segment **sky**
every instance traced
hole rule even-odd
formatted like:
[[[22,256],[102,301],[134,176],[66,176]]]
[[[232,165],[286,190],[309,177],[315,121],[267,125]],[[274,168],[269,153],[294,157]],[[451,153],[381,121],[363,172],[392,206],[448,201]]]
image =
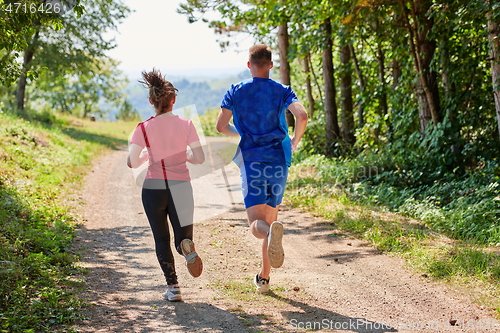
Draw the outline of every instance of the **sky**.
[[[183,76],[187,77],[200,75],[205,76],[212,76],[238,74],[246,69],[247,51],[253,42],[253,38],[243,35],[238,36],[240,46],[230,46],[223,54],[217,41],[217,37],[211,28],[205,22],[188,23],[187,16],[176,13],[180,0],[124,0],[125,4],[134,11],[118,26],[118,33],[110,33],[110,37],[115,37],[118,47],[108,52],[109,56],[121,62],[120,68],[130,77],[139,77],[142,70],[150,71],[153,67],[161,70],[163,75]]]

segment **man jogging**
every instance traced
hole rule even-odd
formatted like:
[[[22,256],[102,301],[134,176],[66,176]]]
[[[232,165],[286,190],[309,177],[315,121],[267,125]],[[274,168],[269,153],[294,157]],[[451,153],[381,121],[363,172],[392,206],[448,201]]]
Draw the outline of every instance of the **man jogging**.
[[[279,268],[284,262],[284,253],[282,245],[283,225],[277,221],[278,213],[284,192],[293,150],[295,150],[306,128],[308,117],[306,111],[291,88],[269,79],[270,70],[273,66],[272,53],[269,47],[263,44],[252,46],[249,50],[249,60],[247,64],[253,78],[232,85],[225,95],[221,104],[221,109],[216,126],[219,133],[241,137],[234,161],[239,166],[245,207],[251,232],[256,238],[263,239],[262,248],[262,266],[254,281],[259,293],[266,293],[269,289],[269,279],[271,268]],[[289,137],[285,113],[289,109],[296,119],[293,137]],[[234,126],[228,122],[233,118]]]

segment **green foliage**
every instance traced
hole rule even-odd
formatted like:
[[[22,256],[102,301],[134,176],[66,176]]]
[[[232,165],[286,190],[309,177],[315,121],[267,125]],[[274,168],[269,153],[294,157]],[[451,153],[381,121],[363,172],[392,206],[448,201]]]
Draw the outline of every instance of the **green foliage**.
[[[212,108],[207,110],[204,114],[200,115],[199,119],[205,136],[224,136],[224,135],[216,131],[216,124],[219,112],[220,112],[220,108]]]
[[[104,53],[115,47],[114,42],[106,39],[106,32],[116,28],[116,24],[128,15],[130,10],[120,2],[107,0],[91,1],[86,0],[76,1],[76,6],[62,15],[41,10],[46,2],[35,0],[17,2],[12,5],[12,1],[6,1],[5,6],[14,6],[14,11],[1,11],[0,22],[5,28],[5,35],[0,35],[0,56],[4,55],[0,67],[0,81],[7,86],[17,80],[17,107],[22,110],[25,106],[33,108],[41,108],[49,106],[58,111],[69,112],[86,117],[90,114],[99,115],[103,112],[100,102],[104,101],[109,104],[120,105],[124,99],[121,90],[125,82],[122,73],[117,69],[118,63],[108,58]],[[26,96],[29,96],[32,105],[26,105]]]
[[[480,169],[462,177],[446,176],[447,182],[440,178],[429,185],[407,187],[406,182],[421,182],[423,177],[419,172],[395,169],[388,158],[386,164],[371,164],[380,161],[377,154],[361,154],[355,159],[328,159],[321,155],[306,156],[300,151],[291,169],[285,199],[287,203],[304,208],[327,219],[323,226],[332,230],[332,237],[355,237],[367,240],[380,251],[396,253],[406,259],[410,265],[424,276],[447,280],[468,287],[471,295],[482,295],[477,298],[482,304],[494,309],[500,308],[500,287],[499,282],[500,258],[496,249],[500,241],[500,198],[498,189],[500,185],[500,168],[496,161],[484,162]],[[488,289],[488,296],[482,293]],[[399,214],[391,214],[388,210]],[[453,238],[447,238],[443,233]]]
[[[119,109],[117,116],[116,114],[116,119],[118,120],[131,121],[141,121],[140,116],[138,112],[132,105],[130,101],[126,100],[125,99]]]
[[[28,88],[32,100],[29,104],[33,109],[50,108],[59,112],[70,113],[77,116],[86,117],[91,115],[96,116],[102,116],[111,109],[106,106],[113,106],[119,110],[126,106],[127,100],[123,90],[128,81],[117,68],[118,64],[116,61],[105,58],[97,58],[86,63],[84,69],[77,75],[71,72],[57,72],[47,71],[43,72],[35,83]]]
[[[499,195],[500,181],[500,165],[497,159],[481,162],[480,166],[462,175],[456,175],[451,172],[443,173],[441,169],[431,173],[409,168],[388,156],[381,160],[379,154],[363,153],[352,159],[326,159],[318,154],[301,160],[296,168],[312,168],[312,173],[307,177],[300,177],[294,181],[293,186],[303,188],[312,186],[317,189],[307,195],[315,195],[316,191],[341,191],[357,202],[384,206],[395,212],[424,221],[430,227],[437,231],[443,232],[452,237],[484,244],[500,244],[500,199]]]
[[[227,2],[186,0],[180,5],[179,12],[189,16],[192,21],[203,19],[220,35],[222,46],[227,46],[235,33],[248,33],[276,48],[277,41],[276,28],[283,23],[288,23],[289,60],[292,64],[292,86],[304,103],[310,96],[314,101],[315,111],[301,145],[307,153],[341,157],[353,157],[366,150],[379,153],[382,160],[391,155],[395,168],[416,169],[424,175],[418,181],[429,184],[446,173],[461,175],[476,167],[479,159],[491,160],[498,155],[499,135],[493,96],[492,67],[490,51],[495,44],[488,41],[488,34],[495,33],[487,30],[488,16],[493,23],[500,15],[499,7],[490,1],[431,1],[374,2],[360,1],[312,1],[308,2],[286,1],[241,1]],[[352,95],[359,112],[356,118],[356,144],[352,146],[339,139],[329,143],[325,133],[326,125],[323,103],[326,94],[335,94],[339,108],[341,107],[339,91],[325,92],[322,71],[325,39],[333,37],[335,45],[350,43],[356,60],[356,81],[352,86]],[[341,82],[342,72],[339,59],[339,47],[332,50],[334,54],[335,79],[337,86]],[[422,92],[431,89],[437,115],[436,121],[429,114],[430,97]],[[220,13],[222,19],[210,22],[204,19],[204,14],[212,11]],[[432,76],[436,78],[435,85],[425,89],[421,87],[422,77],[428,79]],[[326,36],[322,26],[327,18],[332,22],[332,36]],[[310,79],[312,90],[308,97],[305,84],[306,78]],[[304,72],[304,59],[308,59],[308,73]],[[421,47],[418,53],[411,49],[412,44]],[[340,115],[347,110],[338,110]],[[415,66],[423,66],[419,71]]]
[[[17,80],[23,71],[22,64],[17,60],[30,45],[31,39],[41,28],[47,28],[56,30],[60,30],[63,20],[63,16],[47,11],[39,10],[41,5],[46,2],[37,0],[24,1],[0,0],[1,11],[0,12],[0,44],[0,84],[8,86]],[[83,13],[83,8],[80,3],[80,0],[76,0],[73,12],[78,16]],[[37,70],[28,72],[31,77],[36,76]]]
[[[79,271],[75,264],[77,257],[71,250],[77,220],[71,207],[71,199],[75,190],[79,190],[79,185],[88,165],[97,152],[126,145],[126,137],[133,125],[128,123],[124,129],[115,124],[113,130],[105,123],[97,123],[60,117],[46,111],[42,113],[28,110],[15,114],[1,109],[0,114],[0,293],[0,332],[50,332],[68,327],[80,317],[79,310],[83,303],[74,295],[74,288],[79,286],[72,277]]]

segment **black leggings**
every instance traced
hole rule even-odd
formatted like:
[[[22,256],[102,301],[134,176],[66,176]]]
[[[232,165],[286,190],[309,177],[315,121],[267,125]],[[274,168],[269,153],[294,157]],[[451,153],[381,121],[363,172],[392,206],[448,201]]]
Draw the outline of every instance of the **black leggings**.
[[[145,179],[142,191],[142,201],[153,235],[155,243],[155,248],[158,261],[166,279],[167,285],[178,284],[173,255],[170,244],[170,236],[167,216],[171,223],[174,234],[174,241],[177,252],[182,255],[180,244],[183,239],[193,239],[193,225],[194,203],[191,183],[188,181]]]

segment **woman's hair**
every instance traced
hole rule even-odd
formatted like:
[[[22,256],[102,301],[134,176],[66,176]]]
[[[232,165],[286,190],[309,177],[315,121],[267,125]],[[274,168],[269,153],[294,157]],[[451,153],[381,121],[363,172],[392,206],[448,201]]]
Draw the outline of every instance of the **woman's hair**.
[[[178,91],[171,82],[167,81],[162,75],[160,71],[154,68],[151,72],[142,71],[142,76],[144,80],[139,82],[146,86],[149,90],[149,98],[153,104],[156,110],[157,110],[162,114],[164,109],[169,107],[172,103],[173,98],[176,96],[176,91]]]

